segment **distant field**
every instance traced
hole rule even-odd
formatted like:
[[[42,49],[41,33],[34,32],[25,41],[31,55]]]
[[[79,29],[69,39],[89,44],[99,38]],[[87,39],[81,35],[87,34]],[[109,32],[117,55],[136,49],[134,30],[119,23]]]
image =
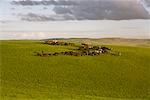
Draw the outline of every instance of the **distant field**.
[[[120,45],[124,46],[122,45],[127,46],[136,46],[140,47],[138,46],[143,47],[150,47],[150,39],[130,39],[116,38],[108,38],[96,39],[82,38],[84,39],[77,38],[73,38],[71,39],[67,39],[62,41],[74,42],[78,43],[85,42],[90,44],[101,45]]]
[[[43,57],[35,56],[34,53],[36,51],[57,52],[66,51],[73,48],[69,46],[52,46],[44,44],[40,41],[31,41],[27,40],[25,41],[21,40],[15,41],[0,41],[0,60],[1,68],[0,66],[1,74],[0,78],[1,82],[0,87],[1,100],[37,100],[148,100],[150,97],[150,72],[149,68],[150,64],[150,55],[149,40],[144,44],[142,41],[142,45],[133,44],[129,46],[124,45],[122,46],[112,44],[110,45],[107,43],[101,43],[100,40],[87,40],[85,41],[94,44],[99,45],[101,44],[106,45],[114,50],[122,53],[122,56],[114,56],[107,54],[103,54],[99,56],[84,56],[80,57],[70,56],[61,56]],[[78,43],[84,41],[77,39],[64,40]]]

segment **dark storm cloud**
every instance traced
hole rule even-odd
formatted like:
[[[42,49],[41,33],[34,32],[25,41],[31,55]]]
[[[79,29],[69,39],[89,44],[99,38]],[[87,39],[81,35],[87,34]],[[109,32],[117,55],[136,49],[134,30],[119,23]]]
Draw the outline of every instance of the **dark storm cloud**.
[[[26,14],[19,14],[18,16],[22,17],[21,18],[21,20],[30,21],[58,21],[71,20],[75,20],[75,17],[69,14],[61,15],[50,15],[48,16],[44,15],[40,15],[33,13],[30,13]]]
[[[79,0],[61,1],[63,0],[57,1],[53,0],[47,1],[46,0],[40,1],[35,1],[27,0],[25,1],[14,1],[11,3],[18,5],[18,4],[21,5],[55,5],[53,11],[57,14],[55,15],[49,15],[49,16],[34,14],[33,16],[31,13],[23,16],[22,17],[23,20],[37,21],[41,21],[58,20],[101,20],[105,19],[112,20],[119,20],[138,19],[150,19],[150,15],[148,13],[143,7],[141,4],[137,3],[137,1],[135,0]]]
[[[147,4],[148,5],[150,6],[150,0],[144,0]]]
[[[72,14],[71,9],[68,7],[62,7],[56,6],[53,10],[55,13],[60,14],[67,14],[68,13]]]
[[[67,6],[71,5],[75,5],[78,4],[74,1],[70,1],[62,0],[58,1],[52,0],[43,0],[39,1],[29,0],[25,0],[15,1],[15,0],[11,2],[11,4],[16,5],[21,5],[26,6],[31,5],[29,6],[38,5],[69,5]]]
[[[29,13],[27,14],[19,14],[19,15],[21,18],[21,20],[30,21],[41,21],[54,20],[54,19],[48,16],[40,15],[38,15],[33,13]]]
[[[54,11],[58,14],[64,14],[69,13],[75,16],[77,20],[85,20],[83,19],[92,20],[97,20],[106,19],[115,20],[132,19],[149,19],[150,17],[150,16],[141,5],[137,4],[136,1],[124,1],[118,0],[120,1],[108,0],[101,0],[97,1],[88,0],[84,1],[78,1],[78,6],[69,6],[68,8],[64,7],[62,7],[58,6],[54,8]]]

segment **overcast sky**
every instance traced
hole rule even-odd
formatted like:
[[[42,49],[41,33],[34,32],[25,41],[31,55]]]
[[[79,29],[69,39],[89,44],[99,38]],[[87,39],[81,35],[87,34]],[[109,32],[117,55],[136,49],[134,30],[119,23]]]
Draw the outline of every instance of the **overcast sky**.
[[[0,0],[0,10],[1,8],[0,15],[1,21],[12,20],[32,21],[55,21],[74,20],[101,20],[105,19],[112,20],[119,20],[138,19],[149,19],[150,17],[150,11],[149,13],[150,5],[150,0]]]
[[[113,36],[124,37],[124,36],[128,37],[143,38],[149,37],[149,33],[150,7],[150,0],[0,0],[0,27],[1,35],[0,39],[7,38],[35,38],[58,37],[96,37],[105,37],[109,36],[109,37]],[[20,32],[33,32],[27,34]],[[10,34],[11,31],[14,34]]]

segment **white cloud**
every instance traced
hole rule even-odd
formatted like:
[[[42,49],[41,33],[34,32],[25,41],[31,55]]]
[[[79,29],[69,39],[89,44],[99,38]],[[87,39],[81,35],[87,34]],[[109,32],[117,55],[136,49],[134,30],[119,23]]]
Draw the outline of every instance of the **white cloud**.
[[[139,2],[140,2],[149,14],[150,14],[150,1],[148,2],[144,0],[140,0]]]

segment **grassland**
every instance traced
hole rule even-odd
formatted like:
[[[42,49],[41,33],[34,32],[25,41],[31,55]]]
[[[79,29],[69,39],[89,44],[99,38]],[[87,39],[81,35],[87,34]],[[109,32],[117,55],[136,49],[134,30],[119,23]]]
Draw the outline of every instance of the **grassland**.
[[[148,47],[129,46],[125,46],[107,45],[108,47],[113,48],[113,50],[121,52],[123,56],[113,56],[108,54],[104,55],[96,56],[85,56],[81,57],[69,56],[61,56],[43,57],[35,56],[33,52],[38,51],[57,52],[66,51],[73,48],[69,46],[52,46],[40,43],[42,41],[26,41],[1,41],[0,46],[0,58],[1,67],[0,68],[1,72],[0,81],[1,81],[0,88],[1,100],[36,100],[129,100],[148,100],[150,97],[150,69],[149,71],[150,63],[150,48]],[[69,41],[75,41],[74,39]]]

